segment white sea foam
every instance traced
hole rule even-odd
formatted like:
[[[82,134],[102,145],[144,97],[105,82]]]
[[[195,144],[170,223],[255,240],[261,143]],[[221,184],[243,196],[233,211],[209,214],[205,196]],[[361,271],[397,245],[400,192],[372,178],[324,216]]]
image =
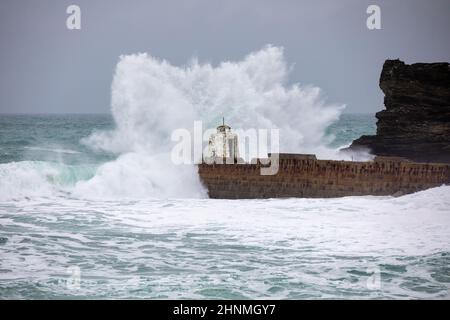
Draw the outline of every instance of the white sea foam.
[[[283,48],[267,46],[259,51],[251,53],[238,62],[225,61],[216,66],[207,63],[203,64],[194,61],[185,66],[175,66],[144,53],[122,56],[117,65],[112,85],[112,100],[111,111],[116,127],[109,131],[98,131],[83,139],[83,143],[94,149],[115,153],[117,158],[100,166],[94,176],[88,175],[70,175],[81,178],[70,184],[54,183],[53,174],[47,171],[66,172],[59,164],[49,163],[44,166],[28,168],[28,164],[9,165],[15,169],[8,174],[6,167],[2,167],[4,179],[0,183],[0,190],[7,190],[2,197],[11,197],[41,194],[48,195],[52,190],[69,192],[74,196],[84,198],[185,198],[205,197],[206,193],[199,180],[195,165],[173,165],[169,155],[175,143],[171,141],[173,130],[182,128],[192,131],[195,120],[203,120],[204,128],[216,126],[223,116],[234,129],[280,129],[280,152],[315,153],[320,158],[336,158],[345,156],[327,146],[332,137],[326,135],[326,128],[338,118],[344,106],[326,103],[319,87],[289,84],[289,69],[283,55]],[[74,153],[78,151],[65,148],[49,148],[37,146],[26,146],[34,150],[60,153]],[[31,175],[27,183],[26,172]]]
[[[55,148],[37,147],[31,146],[27,146],[23,148],[25,149],[37,151],[43,151],[57,153],[76,154],[80,154],[81,152],[69,149]]]
[[[55,174],[56,171],[51,166],[41,162],[21,161],[23,162],[15,162],[0,164],[0,200],[14,199],[29,196],[48,196],[53,194],[53,189],[51,184],[47,180],[45,176]]]
[[[448,298],[449,288],[448,270],[450,238],[450,202],[448,195],[450,187],[444,186],[401,197],[348,197],[332,199],[274,199],[252,200],[178,199],[156,199],[99,201],[64,198],[52,202],[35,198],[23,202],[0,202],[0,221],[3,237],[7,239],[6,245],[0,245],[1,284],[8,288],[6,297],[35,298],[45,297],[162,298],[262,298],[285,299],[308,298],[426,298],[431,299]],[[66,289],[67,270],[68,266],[80,266],[82,278],[81,289],[76,291]],[[367,286],[372,270],[378,270],[381,274],[380,288],[372,289]]]
[[[90,179],[94,174],[96,169],[96,165],[70,165],[59,163],[40,161],[20,161],[0,164],[0,200],[4,201],[12,199],[17,199],[35,197],[51,197],[72,192],[76,182]]]
[[[67,297],[86,298],[251,298],[448,298],[449,287],[448,268],[450,214],[449,185],[399,197],[349,197],[330,199],[265,199],[257,200],[167,199],[205,197],[195,166],[174,166],[169,159],[171,130],[181,127],[190,128],[193,120],[202,120],[213,126],[223,114],[234,128],[260,127],[281,129],[281,151],[315,153],[322,157],[337,157],[334,151],[326,147],[325,128],[338,117],[341,107],[324,103],[318,88],[287,85],[287,68],[280,48],[268,47],[248,56],[240,62],[225,62],[216,67],[195,62],[185,67],[176,67],[145,54],[123,56],[117,67],[112,89],[112,111],[117,128],[111,131],[94,133],[83,141],[93,148],[115,152],[118,159],[99,165],[69,165],[62,163],[25,161],[0,164],[0,223],[2,230],[0,241],[0,278],[6,298],[42,299]],[[80,267],[82,277],[80,290],[67,290],[67,269],[74,266]],[[381,289],[372,290],[366,286],[374,267],[381,272]]]
[[[319,157],[334,158],[339,154],[326,146],[330,139],[325,133],[327,127],[338,118],[343,106],[332,104],[326,104],[319,88],[288,83],[288,68],[283,55],[283,48],[267,46],[261,50],[247,55],[242,61],[234,62],[227,61],[215,66],[194,61],[182,68],[144,53],[122,56],[117,66],[112,87],[112,114],[117,127],[112,131],[96,132],[82,141],[92,148],[114,152],[121,155],[118,159],[99,168],[98,175],[89,182],[80,182],[76,189],[76,194],[90,196],[94,194],[125,196],[196,196],[205,194],[196,175],[196,168],[192,166],[177,167],[171,164],[168,154],[174,144],[170,139],[172,131],[181,127],[192,131],[194,120],[201,120],[206,126],[214,127],[222,116],[236,129],[260,128],[265,129],[280,128],[281,152],[317,153]]]
[[[76,186],[72,195],[83,198],[106,199],[135,198],[193,198],[206,197],[206,193],[200,184],[196,167],[192,166],[177,166],[172,163],[168,154],[149,155],[140,153],[130,152],[119,156],[116,160],[103,164],[97,171],[95,176],[91,179],[87,181],[79,181]]]
[[[201,120],[207,125],[215,127],[223,115],[234,128],[246,129],[251,128],[278,128],[281,132],[281,149],[285,152],[321,153],[329,138],[325,134],[326,128],[333,122],[337,120],[344,106],[333,104],[326,104],[319,87],[288,85],[288,68],[281,48],[268,46],[258,52],[252,53],[239,62],[223,62],[216,67],[209,64],[200,64],[195,61],[185,67],[177,67],[146,54],[122,56],[117,66],[112,87],[112,112],[117,128],[111,132],[98,132],[85,139],[86,143],[93,147],[121,153],[128,152],[160,152],[169,150],[173,145],[170,140],[173,129],[182,128],[191,129],[195,120]]]

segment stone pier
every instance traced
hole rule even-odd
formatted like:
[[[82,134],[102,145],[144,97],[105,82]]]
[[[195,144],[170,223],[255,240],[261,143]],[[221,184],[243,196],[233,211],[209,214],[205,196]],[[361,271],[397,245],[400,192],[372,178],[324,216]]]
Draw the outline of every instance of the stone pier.
[[[258,162],[254,164],[199,164],[198,169],[201,180],[208,190],[210,198],[237,199],[299,197],[310,198],[324,198],[350,196],[375,195],[379,196],[388,195],[402,195],[450,183],[450,164],[428,163],[415,163],[401,158],[385,157],[377,157],[372,161],[363,162],[326,160],[317,160],[315,156],[295,154],[280,154],[279,163],[279,172],[275,175],[264,176],[260,174],[260,170],[263,165]]]

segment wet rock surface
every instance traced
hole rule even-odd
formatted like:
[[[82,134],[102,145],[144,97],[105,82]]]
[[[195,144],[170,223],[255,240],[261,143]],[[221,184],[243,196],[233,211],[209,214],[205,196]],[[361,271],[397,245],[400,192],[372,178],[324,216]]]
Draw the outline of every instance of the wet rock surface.
[[[377,133],[373,136],[362,136],[354,141],[349,150],[368,149],[374,154],[384,156],[397,156],[420,162],[450,162],[450,68],[449,63],[419,63],[408,65],[399,60],[386,60],[384,64],[380,79],[380,87],[385,95],[384,102],[386,109],[377,113]]]

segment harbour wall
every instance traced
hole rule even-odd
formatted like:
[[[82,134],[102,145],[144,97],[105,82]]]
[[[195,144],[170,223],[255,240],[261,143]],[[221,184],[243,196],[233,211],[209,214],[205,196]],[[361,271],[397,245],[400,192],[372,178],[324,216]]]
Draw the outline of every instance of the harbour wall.
[[[402,195],[450,183],[450,164],[430,163],[419,163],[411,162],[401,158],[377,157],[372,161],[363,162],[351,161],[319,160],[313,155],[287,154],[279,154],[279,172],[274,175],[261,175],[261,167],[266,167],[258,161],[252,164],[199,164],[198,169],[200,178],[207,189],[210,198],[233,199],[274,198],[299,197],[310,198],[324,198],[350,196],[373,195],[379,196],[388,195]]]

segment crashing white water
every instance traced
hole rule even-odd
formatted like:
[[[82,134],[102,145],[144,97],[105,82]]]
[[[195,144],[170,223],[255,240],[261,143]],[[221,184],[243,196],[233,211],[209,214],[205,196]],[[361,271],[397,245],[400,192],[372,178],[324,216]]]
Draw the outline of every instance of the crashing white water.
[[[113,79],[111,109],[115,127],[111,130],[97,131],[82,139],[82,143],[93,150],[115,154],[115,159],[94,167],[84,168],[74,168],[62,162],[44,164],[19,162],[7,165],[0,164],[0,178],[11,183],[0,183],[0,193],[2,198],[56,194],[62,191],[78,198],[206,198],[206,193],[199,180],[195,165],[175,165],[170,157],[171,151],[177,142],[171,140],[172,133],[178,128],[193,131],[194,121],[202,121],[204,130],[217,127],[223,116],[234,130],[263,129],[278,129],[280,136],[280,152],[313,153],[320,158],[336,159],[346,157],[328,146],[333,137],[326,134],[326,129],[339,118],[344,106],[336,104],[328,104],[318,87],[289,84],[289,68],[284,58],[282,48],[268,45],[259,51],[251,53],[238,62],[225,61],[216,66],[194,60],[185,66],[176,66],[145,53],[121,56]],[[26,150],[45,152],[57,150],[57,154],[80,154],[66,147],[49,148],[40,146],[25,146]],[[67,176],[81,178],[75,181],[71,178],[69,183],[61,182]]]
[[[178,199],[95,201],[66,198],[55,201],[36,198],[25,201],[0,202],[0,223],[2,230],[0,241],[0,279],[5,298],[46,299],[56,298],[189,299],[313,299],[321,298],[340,299],[448,299],[450,291],[449,263],[450,225],[450,187],[444,186],[401,197],[348,197],[332,199],[266,199],[250,200]],[[69,268],[79,266],[82,278],[79,290],[67,289],[66,284]]]
[[[281,147],[283,152],[304,152],[321,153],[330,138],[325,135],[326,128],[337,119],[345,106],[325,104],[320,88],[309,86],[302,87],[298,84],[288,85],[288,68],[281,48],[268,46],[260,51],[250,54],[238,62],[223,62],[216,67],[209,64],[199,64],[196,60],[185,67],[174,66],[164,60],[159,60],[145,53],[132,55],[122,56],[117,66],[112,87],[112,113],[118,128],[112,132],[102,132],[94,134],[85,141],[94,147],[120,153],[129,152],[150,153],[167,152],[173,145],[170,140],[171,133],[178,128],[192,129],[194,120],[201,120],[208,126],[215,127],[223,115],[232,127],[245,129],[254,128],[278,128],[281,132]]]
[[[60,196],[66,196],[73,191],[73,186],[79,181],[89,180],[96,173],[96,166],[87,164],[73,165],[68,165],[63,163],[59,163],[43,161],[20,161],[0,164],[0,201],[5,201],[13,199]]]
[[[115,197],[119,196],[132,197],[148,196],[155,197],[196,197],[205,195],[194,166],[175,166],[168,155],[174,144],[170,139],[173,131],[182,128],[192,131],[195,121],[202,120],[205,127],[215,127],[222,116],[236,129],[280,129],[280,148],[282,152],[314,153],[320,156],[330,158],[336,157],[336,151],[326,147],[332,137],[326,136],[326,128],[338,118],[344,106],[326,103],[319,88],[310,86],[288,85],[288,67],[283,55],[283,48],[267,46],[261,50],[248,55],[240,62],[223,62],[217,66],[195,62],[183,67],[175,66],[164,60],[160,60],[145,53],[122,56],[117,66],[112,86],[112,114],[117,127],[112,131],[95,133],[82,141],[96,150],[107,150],[121,155],[116,160],[100,167],[94,179],[77,183],[75,194],[81,196]]]
[[[342,106],[325,104],[319,89],[288,84],[288,70],[280,48],[267,47],[238,62],[225,62],[215,67],[194,62],[184,67],[177,67],[144,54],[123,56],[118,64],[112,87],[112,110],[115,126],[113,130],[95,132],[82,141],[91,148],[105,152],[93,153],[78,141],[98,125],[93,116],[81,119],[19,118],[0,154],[12,161],[0,164],[0,288],[6,298],[46,299],[53,298],[187,298],[220,299],[409,298],[448,299],[450,279],[448,275],[450,234],[449,185],[396,198],[366,196],[329,199],[268,199],[246,200],[191,199],[206,197],[194,165],[174,165],[170,158],[172,130],[179,128],[191,129],[195,120],[203,120],[206,126],[215,126],[224,115],[233,129],[276,128],[280,129],[281,151],[311,153],[328,158],[336,157],[334,150],[327,148],[326,128],[339,116]],[[79,267],[82,276],[79,291],[67,288],[68,273]],[[59,137],[50,143],[39,140],[43,136]],[[37,161],[22,156],[30,152],[41,160]],[[38,127],[47,127],[40,135],[34,135]],[[341,127],[353,129],[352,121]]]

